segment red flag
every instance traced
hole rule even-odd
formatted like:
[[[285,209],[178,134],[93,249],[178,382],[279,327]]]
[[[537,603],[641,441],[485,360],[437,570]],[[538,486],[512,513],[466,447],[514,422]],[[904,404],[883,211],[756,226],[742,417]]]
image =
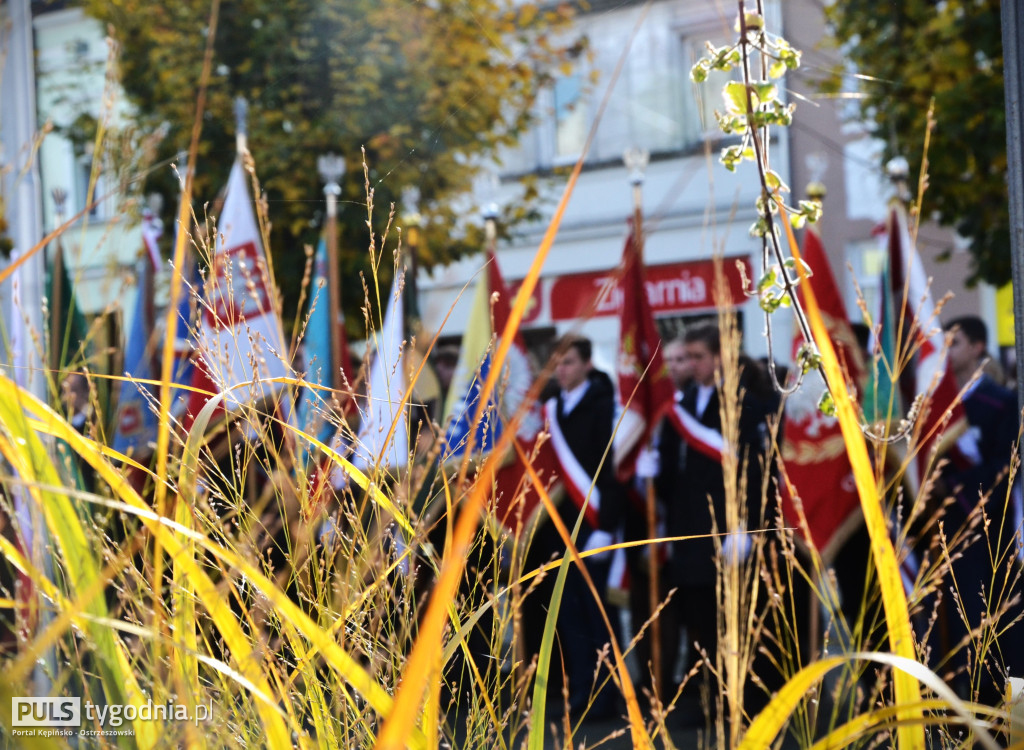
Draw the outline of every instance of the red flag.
[[[631,231],[626,241],[623,253],[623,269],[621,287],[623,296],[620,318],[619,349],[616,366],[620,400],[624,407],[624,412],[615,436],[615,465],[619,481],[628,481],[634,474],[637,455],[649,441],[652,433],[662,418],[674,404],[674,387],[668,376],[660,346],[661,341],[652,314],[644,281],[644,274],[635,236]]]
[[[540,496],[527,477],[519,451],[530,459],[534,470],[544,482],[558,475],[558,463],[549,441],[543,439],[539,447],[535,445],[542,426],[540,405],[535,403],[527,407],[523,403],[530,384],[528,357],[521,332],[517,331],[508,353],[509,376],[505,388],[503,403],[506,416],[510,416],[521,408],[528,409],[523,415],[515,438],[519,449],[509,455],[495,473],[495,487],[493,511],[498,521],[507,529],[516,532],[520,517],[527,526],[540,507]],[[502,275],[494,250],[489,248],[487,270],[495,335],[502,335],[510,317],[512,297]]]
[[[193,355],[190,385],[192,389],[188,394],[187,405],[181,419],[182,430],[186,433],[191,429],[194,422],[199,413],[213,395],[219,393],[219,389],[211,376],[210,371],[205,361],[200,357]],[[222,402],[215,411],[217,418],[227,413]]]
[[[902,299],[902,314],[898,315],[907,332],[904,345],[917,349],[911,374],[901,382],[905,404],[911,404],[918,394],[928,394],[919,418],[921,442],[918,448],[915,478],[919,484],[923,478],[933,449],[941,451],[940,442],[945,446],[944,435],[955,436],[965,422],[965,415],[958,395],[959,391],[946,354],[945,337],[931,294],[929,280],[909,233],[906,210],[897,200],[892,207],[889,221],[888,250],[893,296],[899,306]]]
[[[828,560],[855,527],[859,516],[860,504],[838,419],[821,414],[817,400],[824,386],[817,371],[809,373],[803,387],[787,399],[784,429],[783,459],[787,480],[782,487],[782,512],[788,524],[799,526],[799,503],[806,519],[810,538],[804,538]],[[823,319],[841,364],[845,366],[848,381],[859,389],[864,373],[863,359],[819,236],[815,230],[809,228],[804,235],[803,258],[812,271],[805,283],[810,285],[819,304]],[[803,339],[798,330],[793,339],[794,359]],[[802,302],[803,295],[798,285],[797,293]]]

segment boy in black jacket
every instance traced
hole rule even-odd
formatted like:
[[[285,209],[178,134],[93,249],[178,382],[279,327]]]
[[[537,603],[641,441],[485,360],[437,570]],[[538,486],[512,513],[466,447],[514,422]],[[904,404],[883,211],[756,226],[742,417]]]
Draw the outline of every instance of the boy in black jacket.
[[[576,481],[577,493],[569,492],[558,508],[561,518],[570,532],[575,525],[591,480],[595,486],[575,544],[582,552],[612,544],[614,534],[621,523],[626,491],[614,477],[610,448],[615,408],[613,385],[608,375],[593,368],[591,361],[592,346],[588,339],[574,338],[566,341],[555,372],[560,391],[546,403],[552,430],[558,431],[585,477],[582,482]],[[612,715],[617,707],[615,687],[610,683],[590,703],[590,694],[599,651],[611,641],[598,607],[579,570],[573,564],[568,573],[559,610],[557,630],[565,678],[568,682],[570,715],[576,720],[587,710],[587,718],[598,719]],[[555,578],[552,572],[523,604],[525,642],[530,653],[538,652],[546,612]],[[565,552],[565,546],[552,523],[546,522],[537,529],[526,559],[526,569],[530,570]],[[607,588],[611,552],[584,558],[590,576],[603,599]],[[558,710],[561,699],[556,683],[548,688],[548,699],[553,712]],[[615,625],[618,613],[605,602],[611,622]],[[598,508],[593,507],[593,496],[599,496]],[[603,669],[597,680],[603,681],[607,674]]]

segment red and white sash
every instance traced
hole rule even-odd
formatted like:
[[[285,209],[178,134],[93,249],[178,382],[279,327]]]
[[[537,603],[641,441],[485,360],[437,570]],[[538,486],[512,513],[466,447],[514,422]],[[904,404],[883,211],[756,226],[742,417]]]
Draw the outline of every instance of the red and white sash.
[[[674,403],[673,409],[668,412],[669,419],[678,433],[688,445],[706,456],[720,463],[726,450],[726,444],[721,433],[703,424],[694,416],[677,403]]]
[[[557,416],[557,398],[552,398],[545,404],[545,408],[552,447],[561,469],[561,474],[569,495],[577,509],[583,509],[587,522],[595,529],[599,528],[598,515],[601,500],[598,488],[593,485],[593,478],[586,472],[573,453],[560,427]]]

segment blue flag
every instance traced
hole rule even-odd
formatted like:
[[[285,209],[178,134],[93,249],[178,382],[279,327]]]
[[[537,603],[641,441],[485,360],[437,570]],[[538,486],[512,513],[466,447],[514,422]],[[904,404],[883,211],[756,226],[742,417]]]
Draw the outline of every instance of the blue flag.
[[[480,404],[480,393],[492,367],[492,360],[500,334],[504,329],[510,314],[510,295],[498,268],[496,256],[489,251],[487,263],[478,281],[467,327],[445,409],[447,424],[442,461],[461,458],[468,451],[474,454],[488,453],[501,438],[504,424],[521,405],[532,382],[530,367],[522,341],[517,337],[509,349],[504,365],[505,370],[491,394],[481,419],[476,419]],[[539,411],[535,408],[528,411],[520,425],[519,438],[531,439],[540,429]]]
[[[149,454],[157,432],[157,417],[153,408],[154,401],[152,385],[138,382],[122,381],[117,408],[115,433],[112,446],[115,451],[138,458]],[[125,375],[135,380],[153,380],[152,352],[149,345],[150,334],[153,330],[153,308],[152,304],[153,270],[151,261],[147,258],[139,261],[138,288],[135,308],[130,331],[125,344],[124,369]]]
[[[315,253],[310,298],[310,309],[303,339],[305,381],[311,384],[330,386],[333,363],[331,348],[330,309],[328,269],[326,242],[321,237]],[[328,441],[335,427],[325,416],[328,405],[324,392],[314,388],[303,388],[298,405],[298,426],[307,434],[324,442]]]
[[[174,359],[171,375],[171,415],[180,422],[184,421],[192,393],[174,385],[192,385],[195,368],[194,355],[196,343],[195,330],[198,318],[196,296],[201,290],[201,279],[197,260],[187,248],[181,273],[182,287],[178,293],[174,349]]]

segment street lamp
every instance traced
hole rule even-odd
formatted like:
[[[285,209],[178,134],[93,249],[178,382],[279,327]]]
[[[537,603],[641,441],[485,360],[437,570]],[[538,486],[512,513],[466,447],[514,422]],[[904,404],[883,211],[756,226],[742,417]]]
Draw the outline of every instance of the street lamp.
[[[412,324],[409,333],[413,335],[417,334],[420,320],[420,313],[418,305],[418,288],[417,284],[418,264],[418,249],[422,219],[419,209],[421,192],[418,186],[410,185],[402,189],[402,203],[404,208],[403,221],[408,237],[408,246],[409,268],[405,281],[406,287],[406,300],[407,304],[406,317]]]
[[[341,192],[340,182],[346,171],[344,157],[331,153],[319,157],[317,161],[318,172],[325,183],[324,191],[326,203],[326,245],[328,260],[328,285],[330,310],[331,378],[331,386],[336,392],[344,387],[341,369],[342,343],[342,331],[340,275],[338,263],[337,219],[337,200]]]

